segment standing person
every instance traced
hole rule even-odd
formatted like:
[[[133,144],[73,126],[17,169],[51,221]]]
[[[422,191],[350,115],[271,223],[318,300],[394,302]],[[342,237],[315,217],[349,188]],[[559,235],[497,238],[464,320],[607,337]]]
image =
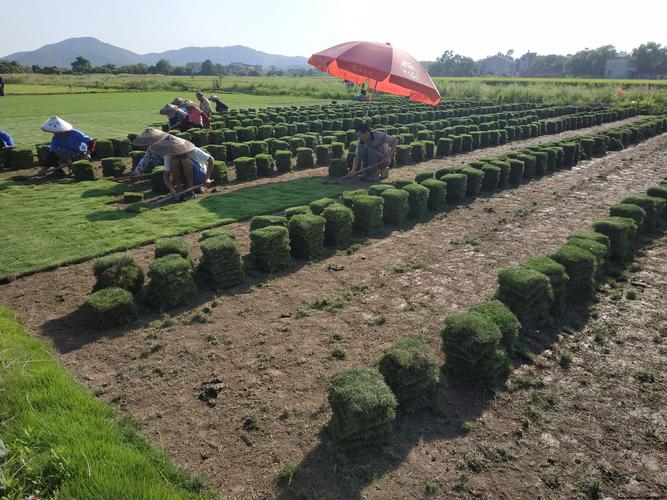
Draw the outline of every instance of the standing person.
[[[9,133],[2,130],[0,130],[0,150],[6,147],[10,147],[15,145],[15,143],[12,137]]]
[[[151,146],[156,142],[162,139],[169,134],[165,132],[154,128],[148,128],[135,138],[132,144],[138,147],[147,147],[145,154],[130,174],[131,177],[142,174],[144,172],[164,163],[164,159],[162,155],[155,153],[151,150]]]
[[[185,131],[188,127],[186,122],[187,120],[187,112],[173,104],[167,104],[158,112],[161,114],[167,116],[168,120],[168,125],[170,130],[175,128],[181,131]]]
[[[212,156],[195,146],[190,142],[172,135],[167,135],[162,139],[156,142],[151,147],[151,152],[164,156],[164,166],[163,181],[172,195],[176,195],[178,191],[182,191],[197,185],[207,185],[214,168],[214,160]],[[187,201],[195,196],[193,192],[183,194],[182,199]]]
[[[0,96],[4,96],[4,81],[1,75],[0,76]]]
[[[229,107],[222,101],[221,102],[220,97],[214,95],[209,97],[210,101],[214,102],[216,107],[216,112],[219,113],[224,113],[229,111]]]
[[[71,124],[62,119],[57,116],[53,116],[42,125],[41,130],[48,132],[53,134],[48,155],[47,155],[44,168],[39,173],[43,175],[50,166],[56,168],[54,175],[60,177],[64,176],[63,166],[66,166],[71,172],[71,166],[74,161],[83,159],[90,160],[95,148],[96,141],[82,132],[73,128]]]
[[[398,144],[398,139],[380,131],[372,131],[367,123],[360,123],[355,128],[359,140],[357,144],[356,152],[351,172],[357,172],[362,166],[370,169],[361,176],[361,180],[377,180],[387,177],[390,163]]]
[[[209,101],[201,91],[200,91],[196,93],[197,100],[198,99],[200,104],[199,109],[209,117],[211,116],[212,112],[212,110],[211,105]]]

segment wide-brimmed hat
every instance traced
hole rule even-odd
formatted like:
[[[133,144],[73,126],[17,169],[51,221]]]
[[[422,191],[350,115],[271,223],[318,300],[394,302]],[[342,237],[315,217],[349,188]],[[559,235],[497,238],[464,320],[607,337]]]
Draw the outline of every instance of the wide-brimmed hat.
[[[199,91],[194,94],[198,97],[202,96],[200,97],[204,97],[204,93],[200,91]]]
[[[209,100],[219,100],[219,97],[215,95],[211,95],[210,97],[209,95]]]
[[[173,112],[177,110],[178,109],[177,106],[176,106],[172,104],[167,104],[162,108],[160,109],[159,114],[165,115],[169,113],[169,112]]]
[[[185,99],[187,100],[184,100],[182,105],[185,107],[196,106],[196,105],[193,101],[189,100]]]
[[[46,121],[41,127],[41,130],[46,132],[53,133],[59,133],[71,131],[74,128],[71,124],[57,116],[53,116]]]
[[[185,100],[179,97],[177,97],[173,99],[171,103],[172,105],[179,106],[183,104],[184,101]]]
[[[168,135],[151,145],[151,152],[164,156],[172,156],[186,154],[194,150],[195,149],[195,145],[189,141],[170,134],[166,134]]]
[[[146,128],[141,134],[136,137],[132,143],[135,146],[141,147],[150,146],[156,142],[164,138],[168,133],[155,128]]]

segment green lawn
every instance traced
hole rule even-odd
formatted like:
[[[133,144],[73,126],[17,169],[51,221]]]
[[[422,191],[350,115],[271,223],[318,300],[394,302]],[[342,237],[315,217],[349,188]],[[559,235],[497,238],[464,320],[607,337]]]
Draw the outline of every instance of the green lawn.
[[[47,348],[24,328],[10,309],[0,306],[0,379],[2,383],[0,394],[0,434],[8,455],[0,460],[0,498],[26,499],[32,494],[40,498],[97,499],[187,499],[204,498],[201,481],[173,465],[164,454],[150,447],[129,421],[120,418],[110,406],[96,399],[71,378]]]
[[[305,178],[264,185],[178,204],[135,212],[108,206],[127,186],[103,179],[77,183],[72,182],[52,183],[31,186],[9,181],[0,181],[0,211],[3,215],[3,226],[0,238],[0,280],[31,273],[91,258],[99,255],[146,244],[159,237],[181,234],[274,212],[292,206],[300,205],[327,196],[337,196],[347,188],[340,185],[330,185],[318,178]]]
[[[10,95],[3,97],[0,103],[0,128],[10,133],[18,144],[31,147],[38,143],[49,142],[51,135],[41,131],[40,126],[50,116],[57,115],[70,122],[77,128],[98,139],[125,138],[130,131],[137,133],[153,122],[166,122],[166,118],[158,114],[159,109],[178,95],[194,99],[194,94],[172,91],[160,92],[122,92],[46,95]],[[328,101],[306,97],[282,96],[259,96],[243,94],[220,94],[221,99],[233,108],[316,103]]]

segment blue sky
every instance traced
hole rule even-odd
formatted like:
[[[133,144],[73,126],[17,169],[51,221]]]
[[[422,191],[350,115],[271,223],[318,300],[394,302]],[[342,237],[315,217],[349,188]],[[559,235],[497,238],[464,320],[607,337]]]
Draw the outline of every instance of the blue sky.
[[[141,53],[154,52],[190,46],[246,45],[270,53],[304,56],[344,41],[358,39],[392,43],[422,60],[433,60],[446,49],[477,58],[513,49],[517,55],[529,50],[541,53],[567,53],[611,43],[621,50],[627,50],[649,40],[667,45],[667,0],[608,1],[564,0],[556,2],[524,1],[458,1],[444,0],[351,2],[322,0],[269,1],[265,0],[159,0],[117,0],[113,1],[79,0],[0,0],[2,27],[0,57],[17,51],[30,50],[71,37],[93,36],[103,41]]]

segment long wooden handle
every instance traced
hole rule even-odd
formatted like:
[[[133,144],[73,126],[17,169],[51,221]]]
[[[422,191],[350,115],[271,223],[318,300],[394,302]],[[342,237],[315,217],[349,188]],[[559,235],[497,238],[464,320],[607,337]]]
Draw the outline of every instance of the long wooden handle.
[[[148,206],[152,208],[163,204],[172,199],[176,198],[181,195],[191,192],[204,186],[204,184],[198,184],[200,185],[195,185],[191,187],[181,191],[174,194],[169,194],[161,198],[150,203]]]

